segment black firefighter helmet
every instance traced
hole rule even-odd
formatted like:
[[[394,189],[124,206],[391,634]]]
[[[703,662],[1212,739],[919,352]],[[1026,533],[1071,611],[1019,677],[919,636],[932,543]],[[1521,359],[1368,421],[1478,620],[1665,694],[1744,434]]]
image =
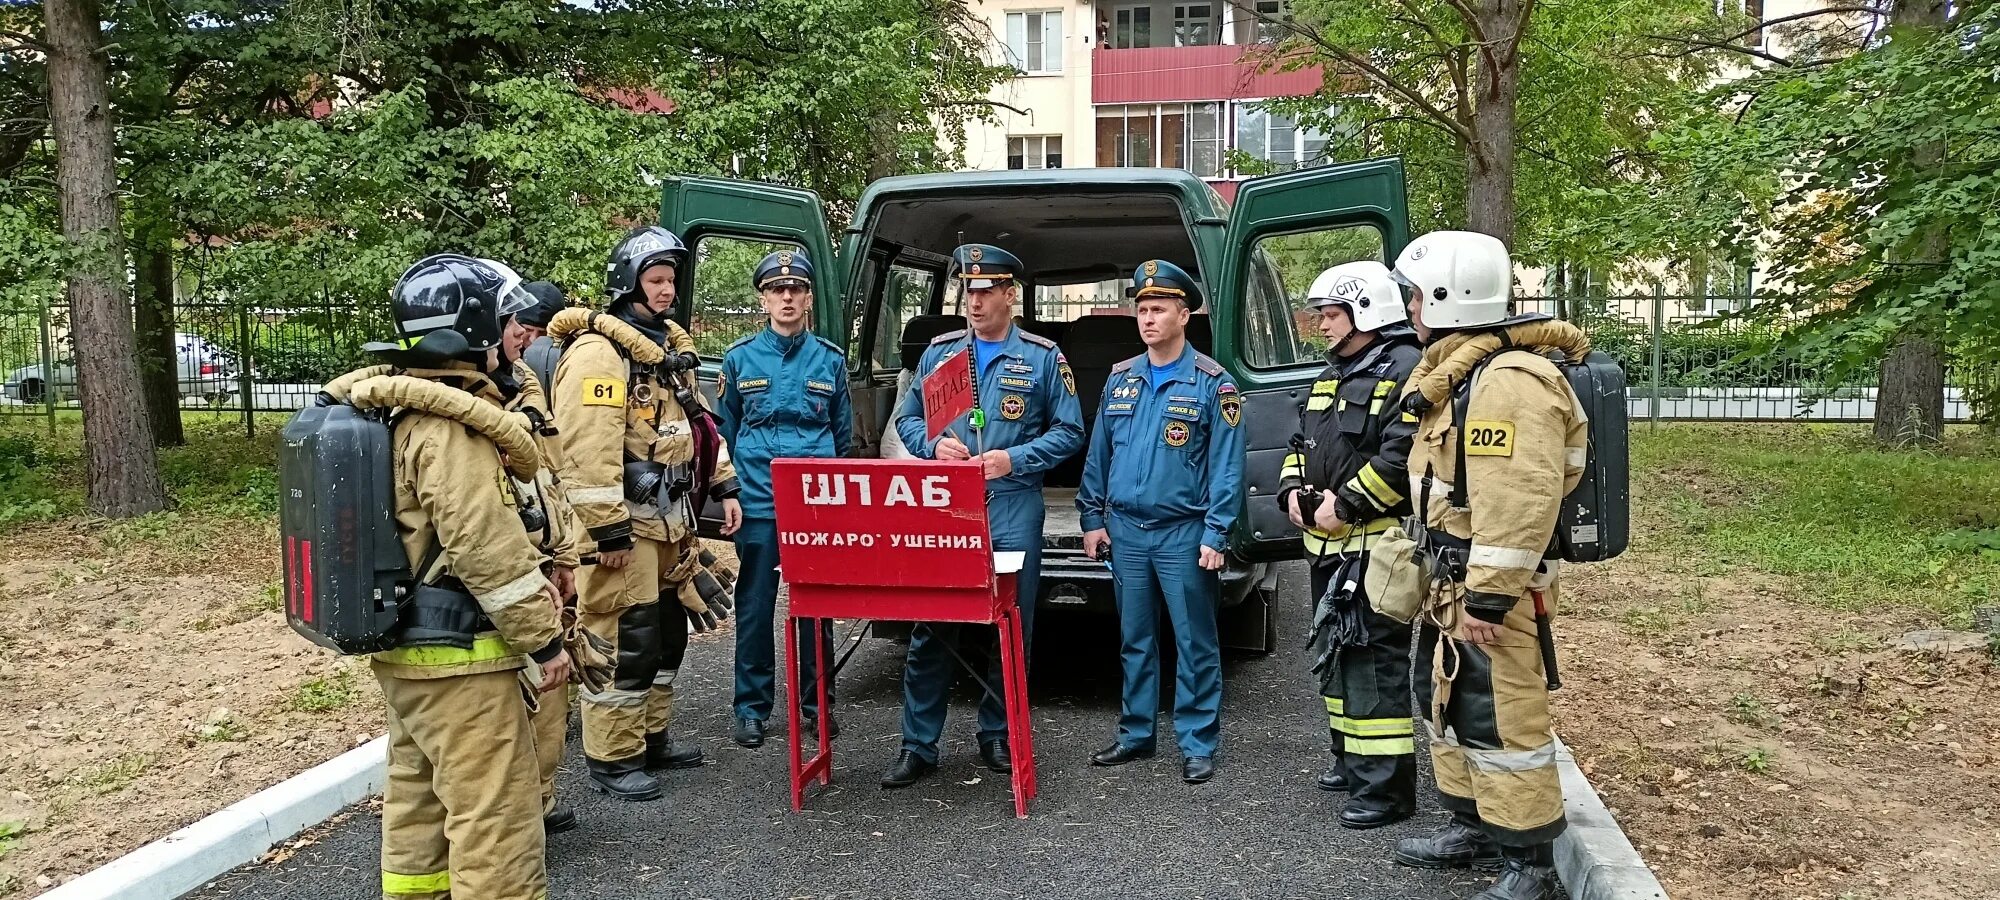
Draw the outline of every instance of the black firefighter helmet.
[[[458,254],[437,254],[418,261],[403,274],[392,291],[392,309],[399,340],[366,344],[363,349],[381,356],[396,364],[420,364],[445,360],[479,361],[488,350],[500,344],[502,332],[501,309],[508,286],[506,276],[478,259]]]
[[[657,226],[642,226],[631,231],[616,245],[607,263],[606,286],[610,299],[614,304],[639,292],[640,277],[644,270],[655,265],[669,265],[680,268],[686,260],[688,250],[681,238],[665,228]]]

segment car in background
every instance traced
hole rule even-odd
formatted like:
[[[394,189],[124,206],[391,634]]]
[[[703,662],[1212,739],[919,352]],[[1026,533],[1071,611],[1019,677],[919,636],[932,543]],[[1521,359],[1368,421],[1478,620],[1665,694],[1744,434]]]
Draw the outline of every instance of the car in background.
[[[178,393],[183,397],[209,400],[232,393],[239,388],[239,371],[231,354],[194,335],[175,333]],[[52,401],[59,404],[76,401],[78,392],[77,371],[73,359],[61,359],[46,368],[40,364],[22,367],[6,373],[4,382],[0,382],[0,396],[6,403],[34,405]]]

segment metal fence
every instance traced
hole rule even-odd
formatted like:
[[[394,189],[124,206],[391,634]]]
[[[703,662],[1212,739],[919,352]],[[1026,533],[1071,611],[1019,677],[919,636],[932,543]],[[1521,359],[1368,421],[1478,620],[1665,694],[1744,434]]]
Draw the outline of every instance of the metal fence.
[[[1875,416],[1875,373],[1863,371],[1835,384],[1824,371],[1774,349],[1780,333],[1773,328],[1723,316],[1748,301],[1743,298],[1658,295],[1606,297],[1532,297],[1516,300],[1517,312],[1545,312],[1575,322],[1590,334],[1594,346],[1619,360],[1628,373],[1632,418],[1660,420],[1795,420],[1865,423]],[[254,412],[290,412],[306,404],[325,381],[366,362],[359,345],[390,332],[380,315],[342,306],[258,308],[195,300],[176,305],[177,378],[184,407],[240,415],[247,429],[255,429]],[[0,307],[0,416],[44,415],[53,420],[57,410],[76,405],[76,381],[66,305],[56,303],[46,307]],[[2000,356],[1988,355],[1952,366],[1946,378],[1945,418],[1954,423],[1989,420],[1993,411],[1985,408],[2000,391]],[[1128,306],[1120,291],[1038,304],[1039,317],[1062,318]]]

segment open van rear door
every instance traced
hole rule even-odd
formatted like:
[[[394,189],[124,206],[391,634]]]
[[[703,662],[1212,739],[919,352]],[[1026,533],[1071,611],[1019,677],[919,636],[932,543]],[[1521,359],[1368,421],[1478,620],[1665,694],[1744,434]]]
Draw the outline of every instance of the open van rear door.
[[[1295,171],[1241,182],[1227,227],[1224,271],[1216,292],[1226,300],[1215,308],[1218,358],[1227,363],[1245,398],[1241,424],[1246,428],[1246,509],[1232,544],[1238,553],[1254,561],[1302,557],[1301,535],[1275,503],[1280,472],[1307,393],[1326,363],[1316,329],[1301,322],[1304,295],[1314,276],[1330,266],[1371,257],[1390,263],[1409,239],[1404,176],[1400,159],[1383,159]]]
[[[723,353],[735,340],[764,326],[759,298],[751,283],[753,269],[766,253],[789,247],[803,249],[813,262],[813,331],[844,347],[848,329],[843,299],[847,282],[843,261],[835,256],[821,200],[815,193],[803,189],[740,180],[698,177],[669,179],[662,190],[659,223],[682,237],[693,255],[693,264],[676,273],[676,319],[691,331],[702,356],[701,386],[711,404]],[[708,504],[698,528],[703,537],[720,538],[721,504]]]

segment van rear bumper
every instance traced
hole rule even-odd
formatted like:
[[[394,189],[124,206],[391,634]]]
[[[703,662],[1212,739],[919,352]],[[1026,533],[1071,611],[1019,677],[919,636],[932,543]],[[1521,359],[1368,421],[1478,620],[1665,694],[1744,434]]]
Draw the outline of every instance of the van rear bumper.
[[[1103,615],[1117,615],[1113,578],[1104,562],[1087,558],[1080,549],[1044,549],[1040,572],[1041,594],[1038,609],[1065,609]],[[1221,574],[1221,608],[1236,606],[1249,594],[1261,575],[1263,565],[1241,561],[1231,556]]]

